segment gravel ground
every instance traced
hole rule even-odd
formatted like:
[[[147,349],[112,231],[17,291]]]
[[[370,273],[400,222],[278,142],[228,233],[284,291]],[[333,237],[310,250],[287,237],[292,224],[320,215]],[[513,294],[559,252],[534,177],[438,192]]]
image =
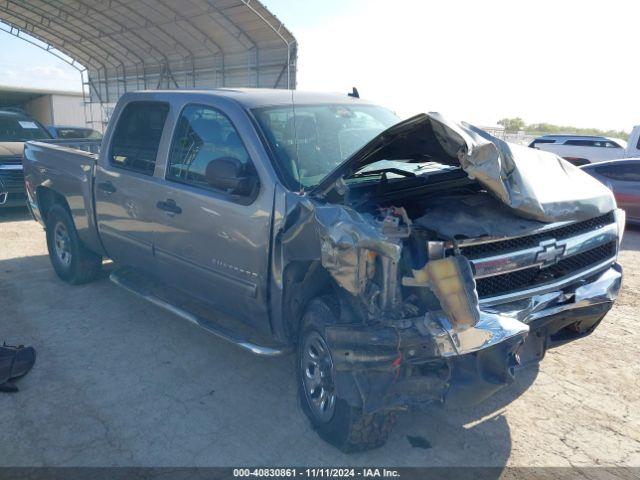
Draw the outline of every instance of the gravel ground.
[[[39,354],[35,369],[18,383],[20,393],[0,395],[0,466],[212,466],[247,465],[542,466],[640,466],[640,330],[638,323],[640,300],[640,230],[627,231],[620,258],[625,271],[624,289],[616,305],[593,335],[549,351],[540,366],[519,371],[517,382],[477,408],[451,410],[432,408],[402,415],[385,448],[347,456],[322,442],[313,432],[296,404],[293,357],[266,359],[255,357],[215,338],[103,280],[75,288],[57,280],[48,261],[43,230],[22,211],[0,212],[0,342],[32,344]]]

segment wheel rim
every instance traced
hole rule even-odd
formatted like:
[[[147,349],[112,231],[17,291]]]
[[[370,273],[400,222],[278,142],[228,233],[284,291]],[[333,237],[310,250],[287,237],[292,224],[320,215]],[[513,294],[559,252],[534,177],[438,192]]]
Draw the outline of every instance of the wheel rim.
[[[71,263],[70,238],[68,230],[63,223],[60,222],[55,225],[54,232],[54,247],[56,255],[62,264],[67,265]]]
[[[336,396],[335,389],[331,373],[332,363],[330,352],[324,340],[320,334],[316,332],[310,332],[305,339],[301,359],[302,380],[307,402],[312,413],[316,418],[323,422],[329,421],[333,416],[335,409]]]

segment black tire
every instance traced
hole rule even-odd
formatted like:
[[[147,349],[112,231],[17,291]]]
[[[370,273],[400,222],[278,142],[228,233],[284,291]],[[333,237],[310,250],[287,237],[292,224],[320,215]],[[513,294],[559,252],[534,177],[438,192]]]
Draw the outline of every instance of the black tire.
[[[84,246],[79,237],[72,219],[68,211],[61,204],[55,204],[48,210],[46,218],[46,235],[49,257],[55,271],[59,278],[71,284],[81,284],[89,282],[97,278],[101,270],[102,258]],[[62,240],[62,232],[66,232],[66,240]]]
[[[347,453],[369,450],[384,445],[395,422],[395,412],[386,410],[370,414],[363,414],[361,409],[351,406],[336,394],[332,413],[330,418],[319,418],[318,407],[312,404],[311,394],[307,394],[307,388],[304,378],[307,369],[303,366],[305,359],[304,350],[309,341],[324,339],[324,327],[334,323],[337,316],[336,307],[331,297],[326,296],[312,300],[306,310],[303,316],[298,345],[297,364],[298,396],[302,409],[321,438],[330,444]],[[330,351],[323,342],[328,351],[330,364]]]

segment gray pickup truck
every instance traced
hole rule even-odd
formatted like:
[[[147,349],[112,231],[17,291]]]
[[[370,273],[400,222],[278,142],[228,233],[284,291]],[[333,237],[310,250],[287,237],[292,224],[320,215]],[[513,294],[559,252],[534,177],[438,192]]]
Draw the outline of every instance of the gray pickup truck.
[[[401,122],[391,111],[350,96],[271,90],[221,90],[205,91],[161,91],[126,93],[116,106],[98,155],[44,142],[27,142],[23,162],[29,208],[45,229],[50,258],[58,277],[74,285],[97,278],[105,257],[113,260],[110,280],[199,326],[261,356],[297,351],[297,381],[302,408],[321,437],[346,452],[383,445],[398,410],[427,403],[469,404],[482,401],[512,381],[520,366],[539,361],[550,345],[591,333],[612,306],[621,286],[622,271],[616,261],[625,219],[608,190],[585,173],[552,154],[505,143],[470,125],[451,122],[438,114],[422,114]]]

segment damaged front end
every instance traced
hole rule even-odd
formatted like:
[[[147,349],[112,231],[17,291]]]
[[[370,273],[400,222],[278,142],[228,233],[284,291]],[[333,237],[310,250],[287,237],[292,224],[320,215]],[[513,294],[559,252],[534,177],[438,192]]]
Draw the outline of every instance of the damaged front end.
[[[275,273],[285,271],[287,263],[298,260],[315,261],[329,279],[340,302],[340,318],[323,332],[332,354],[334,380],[339,397],[369,413],[385,408],[444,401],[458,405],[479,402],[513,380],[517,365],[540,360],[557,333],[572,328],[578,335],[590,332],[611,307],[621,285],[621,272],[616,260],[624,219],[609,192],[579,170],[551,154],[522,151],[468,126],[453,124],[436,115],[422,115],[384,132],[332,173],[309,196],[288,195],[291,205],[282,207],[284,214],[276,242]],[[363,171],[377,177],[375,182],[361,180]]]

